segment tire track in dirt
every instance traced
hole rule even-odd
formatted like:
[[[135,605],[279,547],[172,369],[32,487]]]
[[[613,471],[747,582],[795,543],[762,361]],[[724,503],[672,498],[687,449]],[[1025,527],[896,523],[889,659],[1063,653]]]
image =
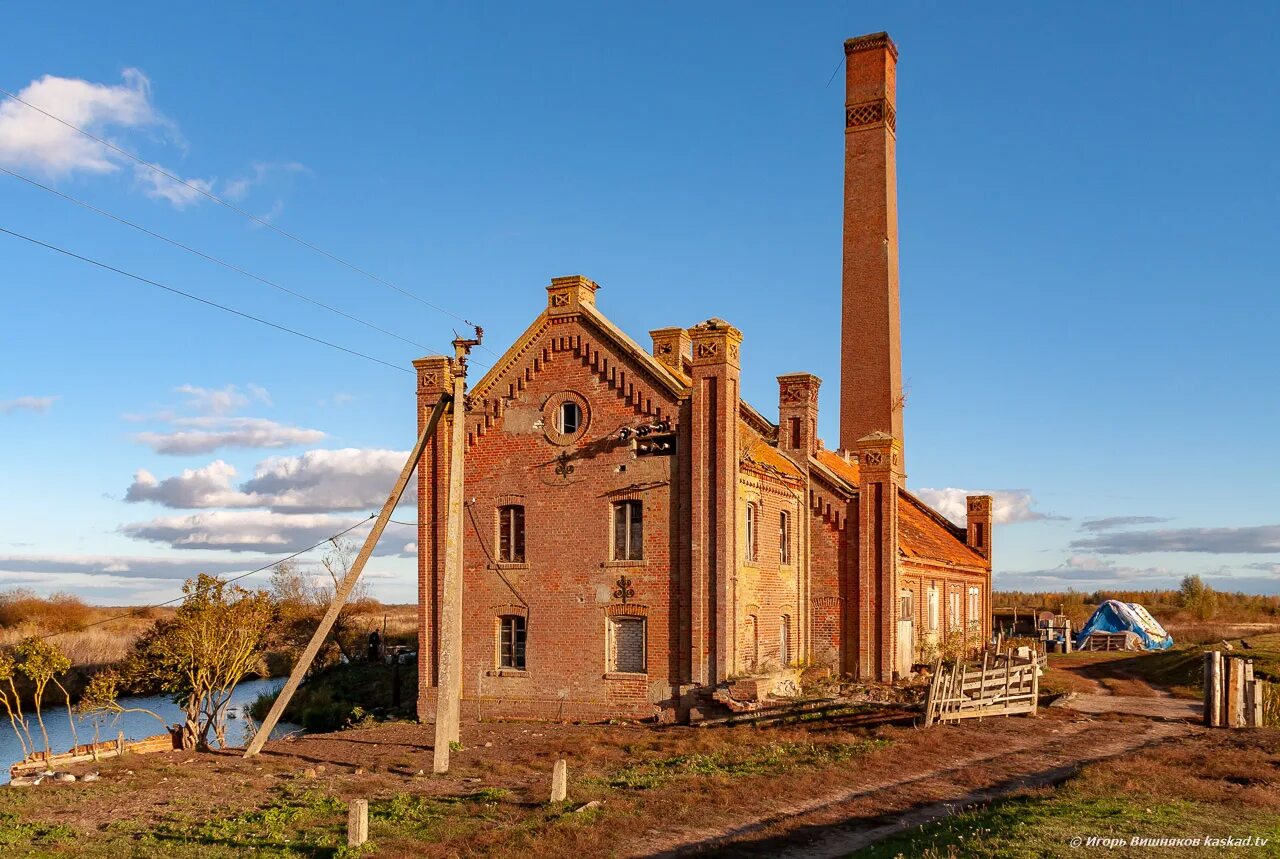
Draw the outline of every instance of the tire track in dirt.
[[[913,827],[945,817],[967,807],[987,803],[1025,788],[1060,783],[1085,764],[1119,755],[1191,731],[1189,725],[1176,723],[1119,723],[1084,720],[1065,724],[1046,735],[1038,731],[1022,743],[1004,744],[1000,751],[942,761],[938,768],[907,776],[873,780],[778,809],[768,817],[744,820],[740,825],[717,830],[705,828],[653,833],[629,847],[626,855],[674,857],[692,854],[747,856],[839,857]],[[1122,725],[1136,730],[1116,731]]]

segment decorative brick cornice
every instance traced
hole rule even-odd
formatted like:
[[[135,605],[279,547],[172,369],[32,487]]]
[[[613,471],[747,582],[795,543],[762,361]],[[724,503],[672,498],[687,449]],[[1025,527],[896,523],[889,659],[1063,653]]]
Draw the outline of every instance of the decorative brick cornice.
[[[595,304],[595,293],[599,288],[598,284],[581,275],[572,275],[552,278],[551,284],[547,287],[548,297],[548,314],[552,316],[576,314],[582,304]]]
[[[693,363],[694,367],[721,364],[727,364],[736,368],[740,366],[740,345],[743,339],[742,333],[724,320],[712,318],[689,329],[693,352]]]
[[[885,50],[892,56],[895,62],[898,58],[898,48],[887,32],[881,32],[863,35],[845,40],[844,47],[846,57],[854,52],[880,49]]]

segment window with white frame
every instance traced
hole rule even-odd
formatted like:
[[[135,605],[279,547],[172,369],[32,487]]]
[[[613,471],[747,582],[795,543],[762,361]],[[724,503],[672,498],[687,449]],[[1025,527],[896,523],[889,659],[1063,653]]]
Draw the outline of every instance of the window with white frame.
[[[557,412],[556,429],[564,435],[572,435],[578,431],[582,424],[582,411],[578,403],[571,400],[561,404]]]
[[[939,594],[936,587],[931,587],[928,592],[927,612],[928,614],[928,632],[937,632],[939,624]]]
[[[618,673],[644,673],[646,669],[646,621],[645,617],[616,616],[609,618],[608,671]]]
[[[643,560],[643,511],[642,502],[638,500],[617,501],[613,506],[613,560]]]
[[[785,614],[780,616],[779,631],[779,658],[782,666],[785,667],[789,665],[791,661],[790,643],[791,627],[791,621],[790,616]]]
[[[979,587],[970,587],[968,590],[968,624],[971,629],[976,630],[980,629],[981,625],[981,592]]]
[[[779,542],[780,564],[787,565],[791,563],[791,529],[790,516],[787,511],[781,511],[779,521]]]
[[[758,506],[753,502],[748,502],[746,507],[745,530],[745,561],[750,562],[756,562],[758,555]]]
[[[948,601],[947,631],[951,632],[960,628],[961,624],[961,595],[958,591],[950,590],[947,595]]]

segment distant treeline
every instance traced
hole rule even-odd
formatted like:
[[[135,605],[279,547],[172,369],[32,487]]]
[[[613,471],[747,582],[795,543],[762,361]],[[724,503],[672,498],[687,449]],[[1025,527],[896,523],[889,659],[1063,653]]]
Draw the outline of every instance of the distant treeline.
[[[1203,621],[1213,619],[1228,621],[1272,621],[1280,619],[1280,595],[1264,595],[1216,591],[1198,576],[1187,576],[1177,590],[1101,590],[1086,592],[1070,589],[1056,592],[995,591],[992,604],[997,608],[1012,608],[1061,611],[1073,617],[1107,600],[1139,603],[1159,617],[1193,619]]]

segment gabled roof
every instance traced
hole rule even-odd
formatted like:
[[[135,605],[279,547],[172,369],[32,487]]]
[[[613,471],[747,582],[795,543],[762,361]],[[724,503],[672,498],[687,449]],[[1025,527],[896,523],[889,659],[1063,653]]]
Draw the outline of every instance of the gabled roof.
[[[899,489],[899,551],[907,558],[953,566],[988,568],[989,561],[970,547],[959,535],[960,528],[946,520],[905,489]]]
[[[690,379],[663,363],[633,340],[591,304],[584,303],[579,306],[579,317],[585,324],[594,329],[621,352],[650,374],[657,383],[678,397],[688,396]],[[488,391],[519,358],[533,341],[547,328],[550,318],[545,309],[490,368],[471,390],[471,396],[484,397]]]

